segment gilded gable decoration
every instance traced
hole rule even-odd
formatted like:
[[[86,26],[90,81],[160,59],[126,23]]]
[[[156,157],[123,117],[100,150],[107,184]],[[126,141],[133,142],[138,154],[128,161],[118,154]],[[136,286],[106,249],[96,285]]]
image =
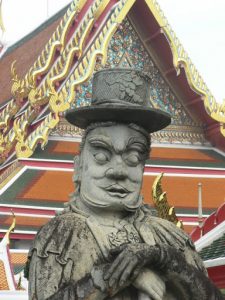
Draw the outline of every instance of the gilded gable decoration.
[[[208,88],[206,84],[184,49],[181,43],[172,29],[162,11],[159,5],[156,0],[145,0],[149,8],[152,12],[160,26],[162,30],[166,36],[171,48],[173,55],[173,63],[178,75],[180,72],[180,68],[183,67],[185,71],[189,85],[197,94],[201,95],[203,100],[206,111],[213,119],[221,123],[221,127],[220,129],[223,136],[225,137],[225,131],[224,127],[225,121],[225,99],[222,104],[218,103]]]
[[[15,68],[15,61],[12,66],[12,75],[13,81],[12,92],[14,97],[9,104],[2,112],[2,120],[0,124],[4,125],[4,131],[0,140],[0,161],[3,163],[15,149],[18,157],[30,157],[39,142],[43,147],[47,142],[49,133],[59,122],[61,113],[70,107],[71,103],[75,98],[76,92],[76,87],[90,78],[94,70],[96,60],[101,61],[102,66],[106,61],[108,44],[111,37],[135,1],[136,0],[106,1],[95,0],[90,7],[85,6],[86,1],[82,0],[78,1],[74,0],[48,43],[34,64],[22,80],[19,79]],[[34,127],[33,125],[38,116],[43,114],[45,116]],[[16,117],[14,125],[10,127],[10,120]],[[102,15],[108,10],[108,15],[104,16]]]
[[[131,66],[139,68],[149,73],[153,83],[150,100],[151,105],[165,110],[171,114],[173,122],[169,135],[165,131],[162,140],[196,142],[205,143],[202,124],[197,124],[179,102],[138,39],[129,21],[126,17],[133,4],[138,5],[136,0],[102,1],[94,0],[87,6],[85,0],[74,0],[69,7],[57,28],[34,64],[28,71],[24,78],[20,79],[16,71],[15,61],[12,65],[11,71],[12,75],[12,93],[13,97],[1,111],[0,122],[0,163],[4,163],[16,152],[17,157],[30,157],[39,143],[44,147],[52,130],[56,132],[63,115],[64,111],[72,106],[87,105],[90,98],[90,90],[89,81],[94,71],[100,69],[104,66]],[[201,95],[207,113],[215,120],[221,123],[221,132],[225,137],[225,103],[221,104],[217,103],[169,25],[156,0],[143,1],[150,10],[167,38],[173,54],[173,63],[178,75],[182,66],[184,68],[190,86],[197,94]],[[178,137],[176,126],[185,126],[184,136]]]

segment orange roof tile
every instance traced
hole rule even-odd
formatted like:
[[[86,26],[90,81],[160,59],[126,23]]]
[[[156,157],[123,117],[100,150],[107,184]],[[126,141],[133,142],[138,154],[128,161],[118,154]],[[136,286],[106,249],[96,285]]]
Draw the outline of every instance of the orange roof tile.
[[[174,159],[178,160],[182,159],[183,160],[194,160],[209,161],[213,162],[217,161],[216,159],[210,156],[206,153],[196,149],[183,149],[167,148],[153,147],[151,153],[150,157],[153,159],[157,158],[164,159],[170,159],[174,160]]]
[[[198,183],[202,182],[203,204],[204,208],[217,208],[224,200],[224,178],[212,178],[214,177],[207,178],[199,176],[200,177],[182,176],[167,176],[165,173],[162,185],[163,183],[163,189],[167,192],[170,203],[176,207],[197,207],[198,191]],[[27,200],[32,199],[60,202],[66,202],[69,198],[69,194],[75,190],[72,181],[72,172],[58,171],[42,171],[40,175],[19,197]],[[145,175],[143,181],[143,189],[142,189],[146,202],[151,202],[151,188],[156,175]],[[41,218],[38,223],[44,222]],[[212,204],[212,198],[214,202]]]
[[[198,204],[198,183],[202,183],[203,208],[215,208],[219,207],[224,200],[224,178],[214,178],[192,177],[184,177],[168,176],[167,177],[165,173],[162,183],[163,190],[167,192],[168,199],[169,203],[175,207],[182,207],[197,208]],[[146,202],[152,203],[151,196],[151,190],[152,186],[155,176],[144,176],[143,185],[143,192]]]
[[[44,218],[31,216],[16,216],[16,222],[17,226],[21,225],[23,226],[27,226],[38,227],[42,226],[47,223],[50,219],[51,218]],[[6,216],[2,217],[1,215],[1,224],[3,225],[7,225],[7,226],[11,224],[12,222],[12,216]]]
[[[184,231],[190,234],[195,227],[197,225],[184,225]]]
[[[60,141],[56,143],[56,144],[53,148],[51,152],[56,153],[68,153],[74,155],[79,153],[79,143],[77,142],[70,142],[64,141]]]
[[[1,259],[0,262],[0,290],[9,290],[9,287],[6,275],[4,263]]]
[[[20,196],[24,199],[36,199],[50,201],[57,201],[62,202],[67,201],[71,192],[73,192],[74,188],[72,181],[72,172],[67,172],[59,171],[61,172],[51,171],[43,171],[33,184],[29,186],[27,190],[23,192]]]
[[[28,253],[12,253],[14,252],[10,253],[11,258],[11,262],[13,265],[20,264],[25,264],[27,261],[27,257]]]

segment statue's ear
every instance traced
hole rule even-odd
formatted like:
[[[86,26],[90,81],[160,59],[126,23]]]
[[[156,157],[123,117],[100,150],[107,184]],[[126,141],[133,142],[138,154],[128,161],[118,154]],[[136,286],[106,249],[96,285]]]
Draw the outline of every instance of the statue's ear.
[[[81,155],[76,155],[74,158],[74,173],[72,179],[73,177],[73,182],[77,184],[80,184],[81,180],[81,176],[82,164],[82,160]]]

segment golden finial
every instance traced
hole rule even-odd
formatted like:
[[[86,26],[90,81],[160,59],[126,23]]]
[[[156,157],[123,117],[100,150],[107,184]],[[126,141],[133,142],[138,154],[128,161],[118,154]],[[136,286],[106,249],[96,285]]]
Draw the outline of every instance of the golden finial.
[[[11,211],[11,212],[13,216],[13,221],[10,227],[6,233],[4,237],[4,239],[6,239],[8,245],[10,242],[10,241],[9,237],[11,232],[14,231],[16,224],[16,220],[15,215],[13,211]]]
[[[169,203],[168,202],[166,192],[163,192],[162,188],[161,181],[163,177],[164,173],[160,173],[156,178],[153,184],[152,189],[152,197],[156,208],[158,212],[158,216],[161,218],[166,219],[172,222],[178,227],[183,229],[183,225],[182,221],[179,221],[176,215],[174,207],[170,207]]]

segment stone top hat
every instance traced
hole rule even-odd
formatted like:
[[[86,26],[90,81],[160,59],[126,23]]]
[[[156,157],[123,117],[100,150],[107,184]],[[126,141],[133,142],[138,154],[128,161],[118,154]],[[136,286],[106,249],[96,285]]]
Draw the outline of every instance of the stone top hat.
[[[171,120],[170,115],[165,112],[158,109],[151,108],[149,100],[151,87],[150,84],[151,78],[141,71],[133,69],[123,68],[116,68],[112,69],[104,69],[95,73],[93,78],[92,101],[90,106],[81,107],[66,111],[66,119],[72,124],[84,129],[90,124],[96,122],[114,121],[120,123],[134,123],[141,126],[150,133],[154,132],[163,128],[170,124]]]

